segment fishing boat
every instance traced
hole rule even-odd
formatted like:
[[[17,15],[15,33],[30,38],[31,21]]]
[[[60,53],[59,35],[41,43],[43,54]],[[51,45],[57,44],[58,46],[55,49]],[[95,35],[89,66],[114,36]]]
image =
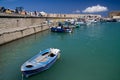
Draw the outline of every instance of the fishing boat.
[[[79,21],[75,22],[75,25],[79,27],[82,26],[86,26],[86,22],[84,21]]]
[[[80,27],[80,24],[77,24],[75,25],[77,29],[78,28]]]
[[[60,55],[60,50],[56,48],[50,48],[46,49],[40,52],[36,55],[24,63],[21,67],[21,71],[23,75],[23,76],[28,77],[37,73],[41,72],[50,68],[56,61],[59,57]]]
[[[72,32],[72,28],[67,27],[63,27],[60,26],[56,27],[51,27],[51,31],[54,32]]]
[[[51,26],[51,31],[54,32],[58,32],[62,33],[67,32],[72,32],[72,28],[70,27],[68,26],[70,25],[66,25],[65,27],[64,23],[60,22],[58,22],[58,26],[52,27]]]

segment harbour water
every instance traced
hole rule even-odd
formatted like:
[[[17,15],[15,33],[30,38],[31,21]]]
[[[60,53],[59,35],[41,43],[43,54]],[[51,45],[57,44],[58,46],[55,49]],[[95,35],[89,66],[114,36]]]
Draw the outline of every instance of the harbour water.
[[[79,28],[74,29],[74,33],[54,33],[49,31],[49,30],[32,35],[4,45],[0,47],[0,80],[22,80],[22,75],[20,71],[20,68],[23,63],[30,58],[35,55],[40,51],[51,47],[55,48],[59,48],[61,51],[61,56],[59,60],[49,69],[45,71],[35,75],[28,78],[23,78],[23,80],[120,80],[120,23],[104,23],[100,24],[86,26],[82,26]]]

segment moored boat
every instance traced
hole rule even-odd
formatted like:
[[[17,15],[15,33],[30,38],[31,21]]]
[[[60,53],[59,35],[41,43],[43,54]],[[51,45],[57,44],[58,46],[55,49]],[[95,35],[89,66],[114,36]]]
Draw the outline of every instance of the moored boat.
[[[43,71],[46,70],[52,66],[56,61],[59,57],[60,55],[60,50],[58,49],[53,48],[49,48],[49,49],[44,50],[39,53],[27,61],[21,66],[21,70],[22,74],[26,77],[28,77],[35,74]]]
[[[86,22],[84,21],[79,21],[75,22],[75,25],[79,27],[82,26],[86,26]]]
[[[67,27],[63,27],[60,26],[56,27],[51,27],[51,31],[54,32],[72,32],[72,28]]]
[[[80,27],[80,24],[77,24],[75,25],[77,29],[78,28]]]

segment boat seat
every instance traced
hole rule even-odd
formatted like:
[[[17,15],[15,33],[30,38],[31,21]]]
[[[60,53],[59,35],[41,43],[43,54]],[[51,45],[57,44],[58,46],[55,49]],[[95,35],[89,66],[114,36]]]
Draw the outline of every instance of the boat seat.
[[[43,56],[40,56],[35,59],[37,63],[38,61],[38,63],[41,62],[45,62],[47,60],[47,56],[50,54],[47,54]]]

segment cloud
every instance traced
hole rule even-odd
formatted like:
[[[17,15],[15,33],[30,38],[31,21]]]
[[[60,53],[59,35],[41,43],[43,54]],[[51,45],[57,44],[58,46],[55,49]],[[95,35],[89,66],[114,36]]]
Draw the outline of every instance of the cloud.
[[[82,12],[87,13],[94,13],[99,12],[103,12],[108,10],[108,8],[100,5],[96,5],[96,6],[89,7],[82,11]]]
[[[75,10],[77,11],[72,11],[75,13],[80,13],[80,10]]]

